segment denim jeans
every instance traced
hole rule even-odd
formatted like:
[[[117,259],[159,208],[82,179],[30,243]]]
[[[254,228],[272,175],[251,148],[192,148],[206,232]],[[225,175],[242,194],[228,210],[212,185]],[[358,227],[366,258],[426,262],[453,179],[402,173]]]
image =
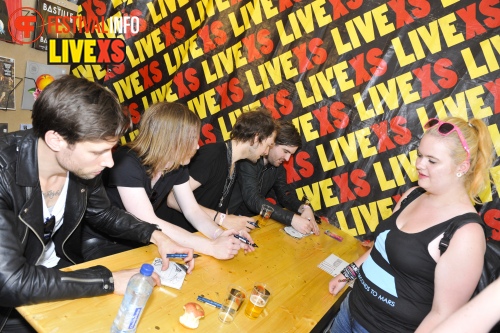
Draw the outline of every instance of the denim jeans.
[[[335,318],[330,330],[330,333],[370,333],[362,326],[351,316],[349,308],[349,294],[342,303],[339,311]]]

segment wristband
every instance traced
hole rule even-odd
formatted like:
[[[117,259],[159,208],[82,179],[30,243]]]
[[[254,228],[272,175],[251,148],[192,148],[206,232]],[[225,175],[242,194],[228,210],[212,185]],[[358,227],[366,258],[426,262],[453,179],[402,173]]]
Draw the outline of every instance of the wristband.
[[[356,266],[355,262],[353,262],[349,265],[350,267],[354,272],[357,278],[358,272],[359,274],[359,269],[357,265]]]
[[[219,213],[217,210],[216,213],[213,219],[213,221],[215,221],[217,216]]]
[[[345,277],[347,281],[352,281],[356,278],[351,272],[348,268],[350,266],[346,266],[341,272],[341,274]]]
[[[344,268],[341,272],[346,278],[349,281],[355,280],[356,279],[359,272],[359,270],[356,264],[353,262]]]
[[[226,214],[222,213],[220,215],[220,219],[218,225],[221,226],[223,225],[223,222],[226,216]]]

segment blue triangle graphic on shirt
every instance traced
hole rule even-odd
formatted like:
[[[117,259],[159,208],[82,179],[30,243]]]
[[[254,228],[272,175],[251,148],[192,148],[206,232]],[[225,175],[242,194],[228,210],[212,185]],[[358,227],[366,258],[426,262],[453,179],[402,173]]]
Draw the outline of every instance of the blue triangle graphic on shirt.
[[[382,268],[369,256],[363,264],[363,271],[365,275],[369,280],[375,284],[381,289],[397,298],[397,294],[394,277]],[[389,230],[379,234],[374,245],[376,250],[382,255],[385,260],[389,263],[386,252],[385,248],[385,244],[387,236]]]

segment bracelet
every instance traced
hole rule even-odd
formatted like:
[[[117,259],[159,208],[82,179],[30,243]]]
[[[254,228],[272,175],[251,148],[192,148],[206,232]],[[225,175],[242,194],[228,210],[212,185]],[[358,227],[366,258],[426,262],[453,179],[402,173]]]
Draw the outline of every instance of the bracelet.
[[[356,279],[356,275],[355,277],[348,268],[350,266],[346,266],[341,272],[341,274],[345,277],[347,281],[352,281]]]
[[[221,228],[217,228],[217,230],[216,228],[213,235],[213,239],[215,239],[219,237],[220,235],[221,234],[223,233],[223,230]],[[219,230],[221,233],[219,234],[218,235]]]
[[[213,219],[213,221],[215,221],[217,216],[219,213],[217,210],[216,213]]]
[[[353,262],[345,267],[341,272],[341,274],[343,274],[348,281],[351,281],[356,279],[359,272],[359,269],[357,265]]]
[[[359,274],[359,269],[357,265],[356,266],[355,262],[352,262],[349,266],[354,272],[357,278],[358,272]]]
[[[218,225],[221,226],[223,225],[223,222],[226,216],[226,214],[222,213],[220,215],[220,219]]]

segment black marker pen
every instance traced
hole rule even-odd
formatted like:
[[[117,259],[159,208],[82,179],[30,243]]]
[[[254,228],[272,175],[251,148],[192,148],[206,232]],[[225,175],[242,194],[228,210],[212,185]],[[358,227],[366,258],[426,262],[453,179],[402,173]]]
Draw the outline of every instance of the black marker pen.
[[[246,238],[236,234],[233,235],[233,236],[241,241],[246,244],[254,247],[259,247],[254,243],[252,243],[247,239]]]

